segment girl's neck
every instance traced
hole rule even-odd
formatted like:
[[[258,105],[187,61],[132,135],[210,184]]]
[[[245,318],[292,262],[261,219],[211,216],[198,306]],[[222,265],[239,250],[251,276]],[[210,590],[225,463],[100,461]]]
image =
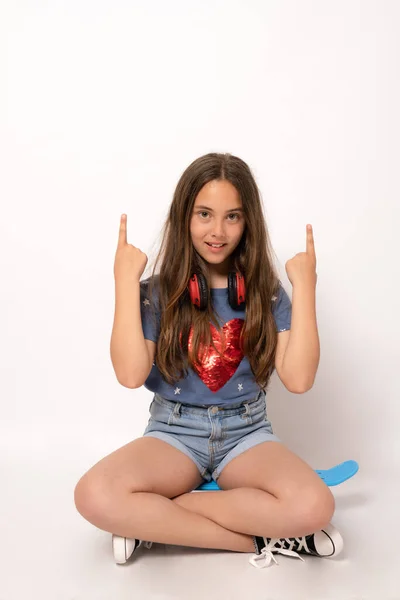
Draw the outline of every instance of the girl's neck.
[[[222,277],[216,278],[218,277],[212,277],[211,280],[211,289],[215,289],[228,288],[227,277]]]

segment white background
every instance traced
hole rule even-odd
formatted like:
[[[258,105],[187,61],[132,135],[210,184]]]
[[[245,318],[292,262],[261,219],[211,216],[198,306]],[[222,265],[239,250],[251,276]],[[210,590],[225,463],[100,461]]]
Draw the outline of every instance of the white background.
[[[2,278],[0,302],[0,452],[1,600],[52,598],[57,600],[147,597],[152,599],[257,595],[263,598],[400,599],[400,585],[396,571],[400,463],[398,370],[399,356],[399,267],[400,3],[395,1],[351,0],[215,1],[40,1],[4,0],[0,6],[0,255]],[[275,373],[268,397],[269,416],[279,437],[314,468],[326,468],[348,459],[357,459],[361,469],[353,479],[333,489],[337,499],[336,524],[345,539],[345,550],[337,560],[278,558],[280,566],[258,571],[248,564],[246,555],[184,548],[159,549],[126,567],[116,567],[111,554],[111,535],[88,524],[75,509],[72,492],[79,477],[103,456],[141,435],[147,423],[151,391],[126,389],[117,382],[108,352],[114,313],[114,259],[121,213],[128,214],[128,241],[148,254],[151,267],[173,192],[181,173],[195,158],[211,151],[228,152],[241,157],[251,168],[261,192],[279,272],[290,297],[291,289],[284,262],[305,249],[307,222],[313,224],[317,259],[317,314],[321,347],[320,364],[314,388],[302,396],[289,393]]]

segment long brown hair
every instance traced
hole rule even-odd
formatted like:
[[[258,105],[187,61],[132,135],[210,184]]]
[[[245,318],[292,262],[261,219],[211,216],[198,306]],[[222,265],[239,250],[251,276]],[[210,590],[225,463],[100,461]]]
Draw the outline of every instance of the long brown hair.
[[[157,307],[161,314],[160,331],[156,349],[155,362],[164,380],[171,385],[188,375],[187,367],[194,368],[210,344],[224,360],[229,360],[215,348],[210,329],[210,320],[223,337],[222,328],[210,301],[206,310],[201,311],[192,305],[188,290],[189,279],[193,273],[202,272],[210,289],[211,285],[208,263],[194,250],[190,233],[190,222],[196,197],[204,185],[213,180],[227,180],[238,190],[244,210],[245,226],[241,240],[231,256],[233,270],[239,270],[244,276],[246,291],[245,320],[241,331],[240,342],[244,355],[248,358],[256,383],[265,390],[273,372],[277,338],[276,327],[272,312],[272,297],[278,293],[280,281],[272,259],[273,254],[258,188],[248,165],[241,159],[228,153],[209,153],[194,160],[181,175],[175,190],[166,221],[162,229],[162,243],[150,278],[148,290],[150,297],[157,288]],[[188,343],[191,326],[192,330],[192,352],[189,351]],[[157,271],[156,267],[161,260],[161,268]]]

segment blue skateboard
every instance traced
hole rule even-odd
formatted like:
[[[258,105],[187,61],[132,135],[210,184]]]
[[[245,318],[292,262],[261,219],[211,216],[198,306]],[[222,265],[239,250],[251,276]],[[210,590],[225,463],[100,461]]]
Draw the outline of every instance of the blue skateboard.
[[[317,470],[315,471],[326,484],[328,486],[332,486],[339,485],[353,476],[357,473],[359,466],[357,462],[353,460],[348,460],[337,465],[329,469],[323,470]],[[213,479],[211,482],[205,482],[193,491],[221,491],[221,489]]]

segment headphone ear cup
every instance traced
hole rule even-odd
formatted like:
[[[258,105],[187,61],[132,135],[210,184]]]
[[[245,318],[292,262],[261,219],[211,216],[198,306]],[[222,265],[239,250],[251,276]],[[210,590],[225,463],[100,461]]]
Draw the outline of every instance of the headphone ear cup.
[[[228,275],[228,297],[229,303],[232,308],[236,310],[244,310],[245,306],[245,285],[244,278],[242,274],[238,272],[229,272]]]
[[[205,277],[200,273],[192,274],[189,283],[189,291],[192,303],[197,309],[204,310],[208,306],[209,298],[209,293],[208,288]]]
[[[198,279],[200,294],[200,309],[203,310],[207,308],[209,301],[209,292],[206,280],[202,273],[198,273]]]

